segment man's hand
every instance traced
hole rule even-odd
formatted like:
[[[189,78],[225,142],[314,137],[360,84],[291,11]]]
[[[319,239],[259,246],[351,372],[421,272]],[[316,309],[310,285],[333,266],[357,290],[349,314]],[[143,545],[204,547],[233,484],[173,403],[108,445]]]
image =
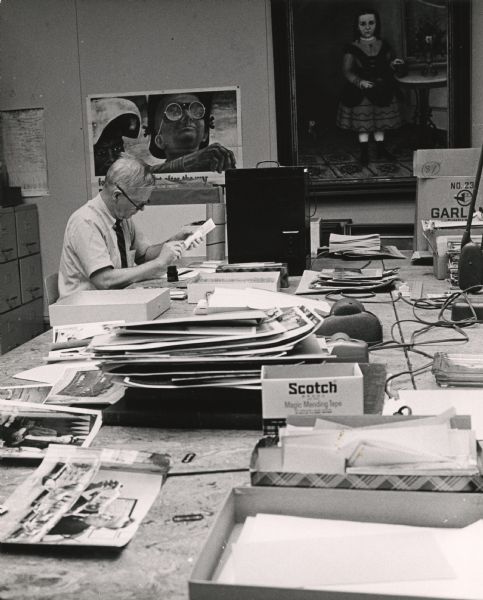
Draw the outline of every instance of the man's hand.
[[[163,266],[166,266],[179,259],[184,251],[185,249],[184,243],[181,241],[173,241],[175,240],[165,242],[162,247],[159,256],[153,260],[159,263]]]
[[[190,249],[195,248],[199,246],[203,240],[203,236],[198,233],[195,234],[188,247],[184,245],[184,249]],[[179,241],[177,240],[183,241],[192,235],[192,233],[184,231],[179,231],[171,237],[168,241]]]
[[[235,156],[232,151],[218,143],[213,143],[206,147],[195,152],[185,155],[183,158],[184,171],[190,172],[193,171],[216,171],[220,173],[230,168],[235,168],[236,164]]]

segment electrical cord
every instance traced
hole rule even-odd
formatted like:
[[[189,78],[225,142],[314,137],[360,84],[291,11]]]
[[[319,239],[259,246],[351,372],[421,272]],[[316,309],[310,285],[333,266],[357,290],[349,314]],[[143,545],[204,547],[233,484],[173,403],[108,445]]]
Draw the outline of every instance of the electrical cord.
[[[413,381],[414,375],[418,375],[426,371],[432,367],[433,361],[430,362],[416,369],[411,369],[407,371],[402,371],[398,373],[391,375],[386,379],[385,386],[385,392],[389,398],[393,398],[397,397],[389,390],[388,384],[393,380],[404,375],[411,375]]]

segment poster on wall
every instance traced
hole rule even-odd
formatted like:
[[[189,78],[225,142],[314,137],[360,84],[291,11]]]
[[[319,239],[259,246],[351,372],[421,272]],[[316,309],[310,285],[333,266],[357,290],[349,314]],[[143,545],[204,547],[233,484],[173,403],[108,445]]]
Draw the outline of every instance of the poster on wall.
[[[91,180],[94,193],[101,188],[109,166],[124,152],[140,158],[152,167],[159,188],[224,183],[224,171],[242,166],[240,87],[185,89],[109,94],[88,95],[87,102]]]
[[[21,109],[0,111],[0,154],[2,163],[6,166],[9,185],[13,187],[20,187],[23,197],[48,196],[47,166],[44,115],[44,108]]]

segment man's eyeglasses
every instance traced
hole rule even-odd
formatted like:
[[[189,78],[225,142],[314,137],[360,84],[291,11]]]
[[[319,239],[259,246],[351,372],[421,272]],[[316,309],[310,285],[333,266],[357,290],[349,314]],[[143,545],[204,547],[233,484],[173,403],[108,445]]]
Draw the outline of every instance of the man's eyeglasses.
[[[135,203],[119,185],[119,184],[116,183],[114,184],[122,194],[136,209],[137,210],[143,210],[145,203],[141,204]]]
[[[164,116],[170,121],[179,121],[183,115],[183,111],[186,111],[189,117],[195,120],[199,120],[204,117],[206,110],[204,105],[198,101],[192,101],[183,103],[173,102],[167,105],[164,112]]]

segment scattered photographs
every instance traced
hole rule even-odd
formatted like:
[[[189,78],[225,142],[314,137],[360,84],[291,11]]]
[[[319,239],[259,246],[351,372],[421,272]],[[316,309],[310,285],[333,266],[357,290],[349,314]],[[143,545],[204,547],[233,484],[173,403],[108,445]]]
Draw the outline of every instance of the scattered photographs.
[[[47,403],[62,404],[97,404],[106,405],[113,404],[123,397],[126,388],[119,383],[114,381],[112,376],[99,370],[80,370],[73,368],[67,368],[59,379],[53,386],[51,391],[46,400]]]
[[[15,401],[35,403],[44,403],[51,389],[52,385],[32,384],[34,385],[12,386],[8,386],[0,387],[0,401]]]
[[[19,486],[5,503],[7,511],[0,519],[0,541],[4,544],[24,544],[98,546],[121,547],[128,543],[159,493],[164,478],[162,473],[149,471],[126,465],[125,470],[118,464],[113,469],[103,465],[102,456],[103,450],[51,446],[41,465]]]
[[[61,444],[85,447],[89,446],[100,428],[102,420],[101,411],[15,401],[0,401],[0,458],[42,458],[50,444]]]

